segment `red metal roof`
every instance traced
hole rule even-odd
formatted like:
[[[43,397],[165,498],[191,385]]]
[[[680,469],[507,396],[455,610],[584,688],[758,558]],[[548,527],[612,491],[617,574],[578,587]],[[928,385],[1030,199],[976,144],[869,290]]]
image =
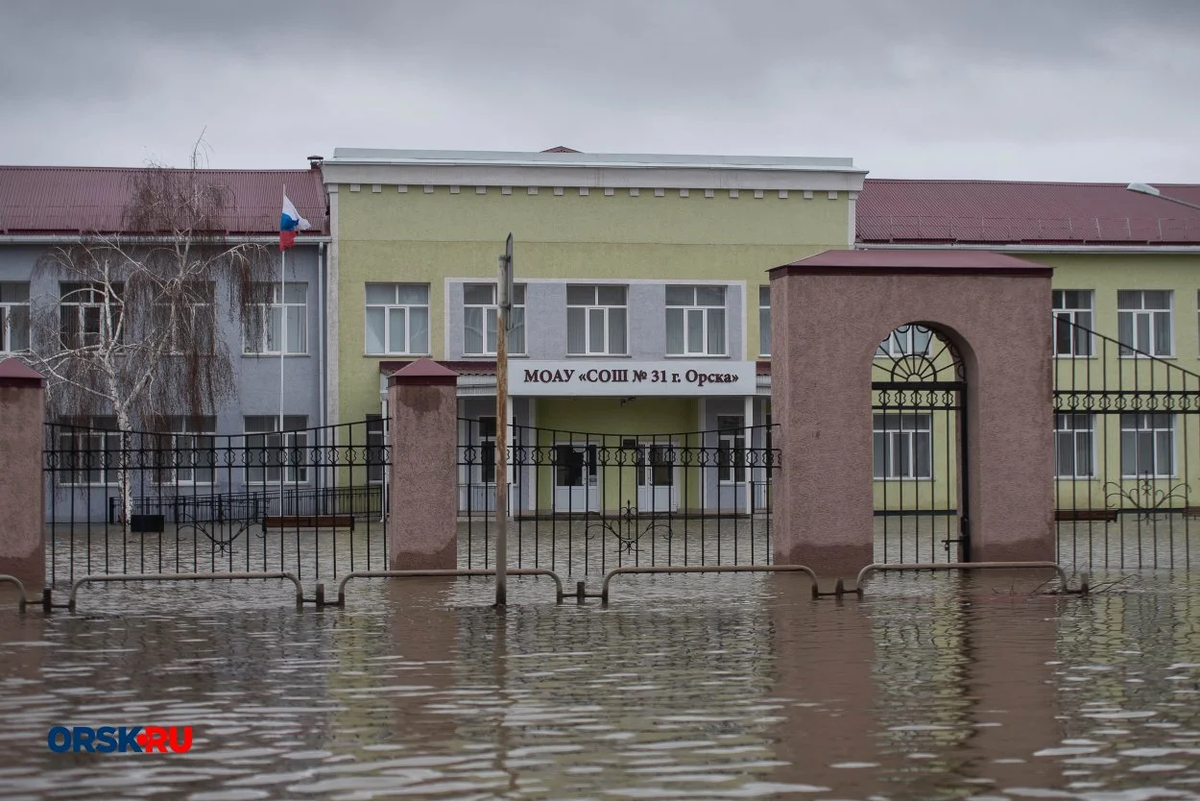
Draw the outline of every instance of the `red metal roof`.
[[[496,361],[440,360],[436,360],[436,364],[448,369],[461,376],[494,376],[496,372]],[[379,369],[381,373],[389,376],[406,368],[420,360],[386,360],[379,363]]]
[[[831,270],[890,274],[907,272],[934,273],[974,273],[1034,275],[1051,274],[1050,267],[1012,256],[981,250],[927,249],[907,250],[829,250],[776,268],[770,272],[797,273],[810,273]]]
[[[1128,191],[1127,184],[1015,182],[1000,181],[867,179],[856,203],[857,239],[860,243],[957,244],[1103,244],[1142,245],[1200,244],[1200,213],[1159,198]],[[1165,195],[1200,204],[1200,184],[1153,184]]]
[[[0,232],[8,234],[119,232],[123,230],[124,210],[130,199],[133,183],[131,179],[145,169],[131,168],[0,166]],[[225,222],[225,231],[236,234],[269,234],[278,232],[284,187],[299,212],[313,227],[307,234],[325,234],[328,230],[326,195],[319,168],[296,170],[199,170],[204,179],[228,188],[232,200]]]

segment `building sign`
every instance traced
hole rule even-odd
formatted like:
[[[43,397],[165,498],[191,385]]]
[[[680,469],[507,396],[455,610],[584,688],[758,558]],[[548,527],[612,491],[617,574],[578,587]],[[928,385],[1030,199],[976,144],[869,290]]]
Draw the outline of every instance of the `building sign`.
[[[509,394],[515,396],[692,396],[751,395],[756,393],[756,363],[751,361],[702,360],[663,360],[651,362],[636,362],[628,360],[588,360],[550,361],[511,359],[509,363]]]

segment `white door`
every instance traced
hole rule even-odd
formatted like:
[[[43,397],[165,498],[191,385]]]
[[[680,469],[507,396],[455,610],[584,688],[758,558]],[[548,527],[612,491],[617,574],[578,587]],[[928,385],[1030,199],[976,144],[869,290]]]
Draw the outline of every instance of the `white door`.
[[[678,466],[674,463],[676,451],[675,443],[640,445],[638,453],[638,512],[644,514],[678,511]]]
[[[554,447],[554,512],[559,513],[598,511],[600,493],[597,464],[598,450],[596,445],[572,443],[556,443]]]

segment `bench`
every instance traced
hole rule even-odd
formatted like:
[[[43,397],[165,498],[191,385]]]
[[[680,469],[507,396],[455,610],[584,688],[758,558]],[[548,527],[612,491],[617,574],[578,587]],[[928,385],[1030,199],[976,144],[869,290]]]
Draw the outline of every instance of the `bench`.
[[[1078,510],[1055,510],[1054,516],[1055,522],[1068,521],[1095,521],[1116,522],[1118,513],[1117,509],[1080,509]]]
[[[262,527],[264,534],[271,529],[328,528],[346,528],[353,531],[355,527],[355,519],[353,515],[287,515],[283,516],[268,516],[263,518]]]

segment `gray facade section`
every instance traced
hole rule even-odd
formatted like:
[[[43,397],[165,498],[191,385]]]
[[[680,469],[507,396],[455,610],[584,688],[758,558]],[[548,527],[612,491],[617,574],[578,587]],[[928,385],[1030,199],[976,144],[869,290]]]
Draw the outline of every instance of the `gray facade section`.
[[[240,310],[229,308],[227,287],[217,286],[215,295],[221,326],[216,340],[229,349],[236,374],[236,390],[229,402],[216,411],[216,434],[242,434],[244,429],[243,416],[278,414],[280,397],[280,358],[276,356],[243,355],[243,340]],[[307,354],[284,357],[284,414],[305,416],[313,427],[320,425],[320,350],[323,335],[321,331],[320,262],[318,246],[298,246],[287,251],[285,281],[307,285]],[[30,282],[30,305],[57,303],[59,296],[59,277],[37,268],[38,261],[49,251],[46,245],[15,245],[0,248],[0,281]]]
[[[213,410],[216,435],[243,435],[247,416],[278,416],[280,409],[280,357],[276,355],[244,355],[241,310],[230,307],[228,287],[219,285],[214,288],[220,329],[215,340],[229,350],[235,375],[235,392],[220,408]],[[321,425],[321,349],[324,337],[321,327],[321,255],[319,245],[298,245],[287,252],[285,281],[306,284],[306,354],[283,357],[283,414],[306,417],[310,429]],[[30,282],[30,305],[57,304],[60,294],[60,276],[37,266],[52,246],[45,244],[21,244],[0,247],[0,281]],[[80,506],[87,506],[87,516],[95,521],[108,518],[111,499],[120,495],[117,486],[110,484],[88,488],[48,487],[47,506],[61,511],[74,504],[73,516],[82,517]],[[235,492],[262,486],[246,483],[244,469],[220,470],[215,484],[195,487],[194,494]],[[303,486],[318,486],[323,477],[311,469]],[[228,442],[237,447],[242,441],[239,437],[232,440],[217,439],[218,447]],[[309,444],[318,444],[322,434],[309,435]],[[277,267],[273,282],[280,280]]]
[[[526,346],[523,356],[530,359],[551,360],[570,358],[627,358],[633,361],[657,361],[667,357],[666,312],[666,283],[644,282],[627,284],[627,355],[590,357],[567,354],[567,284],[586,284],[586,281],[531,281],[526,284],[525,338]],[[446,358],[450,360],[486,359],[490,357],[466,353],[464,342],[464,285],[468,283],[490,283],[479,279],[453,279],[448,282],[446,294]],[[742,284],[726,284],[726,356],[714,358],[742,359],[746,315],[744,289]],[[623,285],[616,282],[601,285]]]

